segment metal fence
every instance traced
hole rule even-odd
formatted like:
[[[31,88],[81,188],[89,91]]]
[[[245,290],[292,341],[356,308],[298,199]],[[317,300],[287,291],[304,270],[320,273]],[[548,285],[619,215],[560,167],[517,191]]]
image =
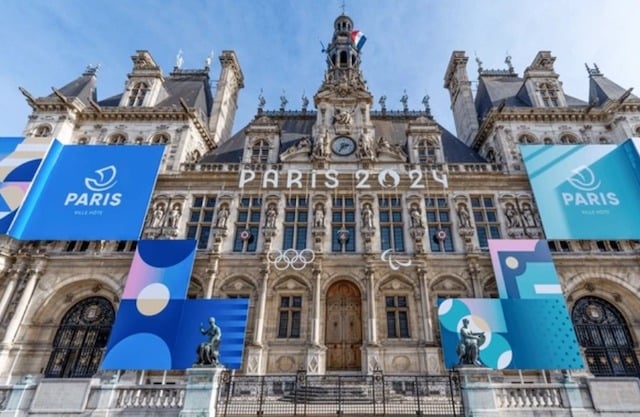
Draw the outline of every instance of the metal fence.
[[[302,371],[295,375],[233,376],[228,372],[223,374],[219,391],[217,412],[223,416],[287,416],[291,415],[312,416],[334,415],[429,416],[460,416],[464,415],[458,374],[453,372],[448,375],[426,375],[420,376],[398,375],[384,375],[380,370],[366,376],[328,375],[308,375]]]

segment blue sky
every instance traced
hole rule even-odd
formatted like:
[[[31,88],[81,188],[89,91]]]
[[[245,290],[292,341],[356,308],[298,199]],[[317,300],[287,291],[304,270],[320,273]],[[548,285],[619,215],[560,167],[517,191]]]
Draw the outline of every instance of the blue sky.
[[[142,0],[80,1],[10,0],[3,3],[0,21],[0,136],[21,136],[30,110],[17,88],[21,85],[36,97],[50,95],[52,86],[60,87],[80,75],[88,64],[101,64],[98,76],[98,98],[103,99],[121,92],[132,65],[130,57],[139,49],[149,50],[166,75],[172,70],[178,50],[183,50],[184,69],[201,68],[212,49],[216,57],[211,74],[215,83],[219,70],[218,56],[223,49],[236,51],[245,77],[245,88],[240,92],[238,112],[234,131],[249,122],[255,114],[261,88],[267,101],[265,109],[278,109],[282,92],[288,99],[287,109],[300,109],[302,92],[311,100],[320,85],[326,66],[320,43],[328,44],[333,32],[333,21],[342,11],[343,0],[194,0],[172,1]],[[411,109],[420,110],[424,94],[430,95],[432,112],[441,124],[454,132],[448,93],[443,87],[444,73],[453,50],[464,50],[470,58],[468,69],[472,81],[477,78],[476,53],[486,69],[506,68],[505,57],[508,52],[517,73],[522,74],[539,50],[550,50],[557,58],[555,66],[567,93],[585,101],[588,96],[588,77],[583,63],[596,63],[604,74],[625,88],[636,87],[640,94],[640,55],[634,45],[640,37],[637,0],[485,0],[345,0],[345,11],[368,39],[363,49],[362,68],[377,107],[380,95],[387,95],[387,110],[401,110],[400,98],[406,88]]]

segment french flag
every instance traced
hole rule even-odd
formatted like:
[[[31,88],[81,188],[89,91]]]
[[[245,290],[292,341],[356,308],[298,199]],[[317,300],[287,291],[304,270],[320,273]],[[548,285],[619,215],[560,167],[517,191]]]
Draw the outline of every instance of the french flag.
[[[355,30],[351,32],[351,39],[355,46],[356,46],[357,50],[360,50],[366,41],[366,37],[362,32],[358,30]]]

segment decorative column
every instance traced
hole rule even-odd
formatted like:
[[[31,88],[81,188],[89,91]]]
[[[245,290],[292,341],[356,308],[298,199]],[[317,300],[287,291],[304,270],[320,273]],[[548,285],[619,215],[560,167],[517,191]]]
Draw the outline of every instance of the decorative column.
[[[206,291],[205,298],[209,299],[213,297],[213,291],[218,270],[219,260],[218,256],[216,255],[211,257],[209,266],[206,271],[208,275],[208,279]]]
[[[417,267],[417,273],[419,282],[420,298],[420,302],[423,318],[422,322],[425,341],[428,344],[432,343],[434,339],[433,334],[433,325],[429,307],[431,302],[427,274],[427,269],[423,267]]]
[[[0,299],[0,323],[2,322],[1,318],[5,316],[10,302],[16,288],[19,276],[22,274],[23,270],[20,268],[8,268],[8,270],[2,272],[2,278],[9,277],[7,284]]]
[[[263,339],[265,316],[268,290],[270,266],[266,258],[264,261],[264,268],[262,269],[263,277],[256,313],[255,330],[254,337],[252,345],[248,349],[248,355],[247,374],[262,374],[264,366],[262,359],[263,357]]]
[[[7,327],[4,337],[2,341],[2,345],[11,344],[16,336],[19,326],[23,319],[36,286],[39,278],[42,274],[42,269],[36,267],[36,269],[28,271],[28,280],[26,284],[13,316]]]
[[[375,270],[373,266],[367,266],[365,269],[365,279],[367,286],[367,303],[369,316],[368,321],[368,335],[369,339],[368,343],[364,348],[366,355],[366,365],[367,373],[371,374],[375,371],[381,370],[382,366],[379,355],[380,351],[377,334],[377,316],[375,298]]]
[[[308,374],[323,374],[326,364],[326,358],[325,354],[326,350],[321,343],[321,334],[320,330],[321,316],[321,270],[321,265],[315,264],[312,272],[314,280],[314,287],[311,336],[311,345],[307,351],[307,359],[306,370]]]

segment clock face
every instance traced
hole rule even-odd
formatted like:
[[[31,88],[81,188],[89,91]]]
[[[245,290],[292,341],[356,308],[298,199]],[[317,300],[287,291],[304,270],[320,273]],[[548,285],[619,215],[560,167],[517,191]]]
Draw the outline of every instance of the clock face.
[[[331,148],[334,153],[341,156],[346,156],[351,154],[355,151],[356,147],[355,141],[351,138],[346,136],[339,136],[334,139],[331,145]]]

